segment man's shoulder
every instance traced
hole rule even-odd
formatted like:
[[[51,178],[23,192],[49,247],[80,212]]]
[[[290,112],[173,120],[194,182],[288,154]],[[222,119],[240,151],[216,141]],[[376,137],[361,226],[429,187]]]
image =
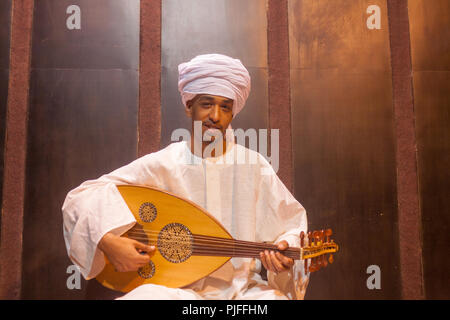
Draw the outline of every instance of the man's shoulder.
[[[267,163],[267,161],[265,157],[259,152],[256,150],[252,148],[249,148],[240,144],[236,143],[235,145],[236,147],[236,151],[238,154],[241,153],[257,157],[257,158],[266,163]]]
[[[246,161],[250,161],[250,164],[256,164],[259,166],[257,167],[266,168],[272,168],[271,164],[269,162],[266,158],[266,157],[256,150],[247,147],[240,144],[236,144],[236,149],[237,159],[246,159]]]
[[[180,151],[184,150],[186,142],[185,141],[181,141],[179,142],[173,142],[161,149],[157,151],[147,154],[148,155],[159,155],[167,153],[181,152]]]
[[[185,150],[185,142],[181,141],[182,142],[174,142],[159,150],[154,152],[149,153],[141,157],[140,159],[144,161],[168,161],[172,158],[177,159],[181,153]]]

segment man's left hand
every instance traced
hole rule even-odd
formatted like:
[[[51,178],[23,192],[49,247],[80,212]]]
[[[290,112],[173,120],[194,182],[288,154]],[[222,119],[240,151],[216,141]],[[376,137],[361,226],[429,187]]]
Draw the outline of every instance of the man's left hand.
[[[279,273],[287,271],[292,267],[294,263],[293,259],[289,258],[277,251],[267,250],[260,253],[260,258],[263,265],[267,270],[272,272]],[[287,241],[283,240],[277,244],[279,250],[286,250],[289,246]]]

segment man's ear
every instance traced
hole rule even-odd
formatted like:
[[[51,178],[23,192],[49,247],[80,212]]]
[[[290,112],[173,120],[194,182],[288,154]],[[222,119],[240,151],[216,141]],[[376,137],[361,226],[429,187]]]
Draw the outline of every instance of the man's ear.
[[[185,109],[186,114],[188,117],[192,117],[192,110],[193,100],[190,100],[186,102]]]

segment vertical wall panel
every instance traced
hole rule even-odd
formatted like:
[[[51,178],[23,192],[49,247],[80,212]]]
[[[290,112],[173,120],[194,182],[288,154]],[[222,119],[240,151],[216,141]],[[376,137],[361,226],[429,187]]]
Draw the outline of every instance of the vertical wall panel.
[[[446,0],[425,1],[421,0],[408,0],[411,42],[414,94],[414,103],[416,118],[416,126],[419,184],[420,201],[421,205],[423,241],[423,263],[425,294],[427,299],[450,299],[450,290],[448,278],[448,271],[450,267],[450,258],[448,254],[448,244],[450,240],[450,207],[449,203],[450,185],[450,50],[450,30],[448,26],[450,21],[450,2]]]
[[[190,120],[186,117],[177,86],[178,71],[177,66],[181,63],[189,60],[198,54],[217,53],[225,54],[240,59],[249,71],[252,78],[252,91],[245,107],[232,122],[233,128],[253,129],[268,128],[267,49],[267,29],[266,0],[241,1],[237,0],[163,0],[162,5],[162,113],[161,143],[163,147],[169,144],[172,131],[178,128],[190,129]]]
[[[61,208],[67,192],[86,180],[96,178],[135,159],[137,155],[138,76],[139,46],[139,1],[106,0],[94,1],[79,1],[44,0],[36,1],[34,15],[28,146],[26,198],[24,220],[23,276],[22,297],[28,299],[68,299],[85,297],[86,282],[82,280],[80,289],[69,290],[65,281],[74,273],[65,272],[72,263],[67,256],[63,235]],[[74,12],[65,13],[69,5],[77,5],[81,11],[81,29],[69,30],[65,24]]]
[[[310,229],[332,227],[335,233],[335,239],[342,246],[333,265],[312,275],[306,298],[319,299],[388,299],[400,297],[396,191],[396,174],[390,53],[386,1],[359,1],[289,0],[292,129],[294,160],[294,188],[296,197],[307,209]],[[370,5],[377,5],[381,10],[381,29],[369,30],[366,22],[370,15],[366,11]],[[377,265],[381,272],[381,288],[370,290],[366,284],[368,276],[367,267]]]
[[[145,0],[140,1],[140,38],[139,97],[139,132],[138,155],[140,156],[159,150],[161,133],[161,5],[161,1]]]
[[[0,2],[0,20],[3,26],[0,30],[0,213],[2,208],[2,199],[1,201],[3,186],[4,155],[6,126],[6,110],[8,93],[9,73],[10,36],[11,16],[11,0],[10,0]],[[1,213],[0,215],[0,227],[1,225]]]
[[[267,37],[268,41],[269,89],[269,118],[270,128],[279,129],[279,135],[281,138],[279,142],[279,169],[276,173],[290,191],[293,192],[292,142],[291,121],[290,91],[289,34],[288,9],[288,0],[269,0],[267,17],[268,23]]]
[[[23,223],[26,156],[26,140],[28,109],[30,66],[31,35],[34,1],[30,0],[13,1],[11,9],[10,52],[6,128],[6,135],[4,151],[4,167],[2,205],[2,228],[0,244],[0,299],[20,299],[22,275]]]
[[[415,129],[414,118],[414,110],[410,40],[408,9],[407,1],[388,0],[391,57],[394,113],[395,118],[397,177],[398,229],[399,238],[401,290],[403,299],[423,299],[422,249],[420,230],[420,206],[419,202]]]

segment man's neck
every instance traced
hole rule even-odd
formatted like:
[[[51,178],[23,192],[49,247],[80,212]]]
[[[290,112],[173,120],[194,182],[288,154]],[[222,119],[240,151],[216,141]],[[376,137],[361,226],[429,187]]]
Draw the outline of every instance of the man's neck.
[[[190,147],[191,152],[196,156],[202,158],[215,157],[219,157],[226,153],[227,149],[227,141],[222,138],[220,142],[210,141],[202,141],[195,139],[193,135],[191,138]],[[222,148],[220,148],[220,143],[222,144]],[[207,149],[210,144],[212,146]],[[206,154],[204,153],[206,149]]]

